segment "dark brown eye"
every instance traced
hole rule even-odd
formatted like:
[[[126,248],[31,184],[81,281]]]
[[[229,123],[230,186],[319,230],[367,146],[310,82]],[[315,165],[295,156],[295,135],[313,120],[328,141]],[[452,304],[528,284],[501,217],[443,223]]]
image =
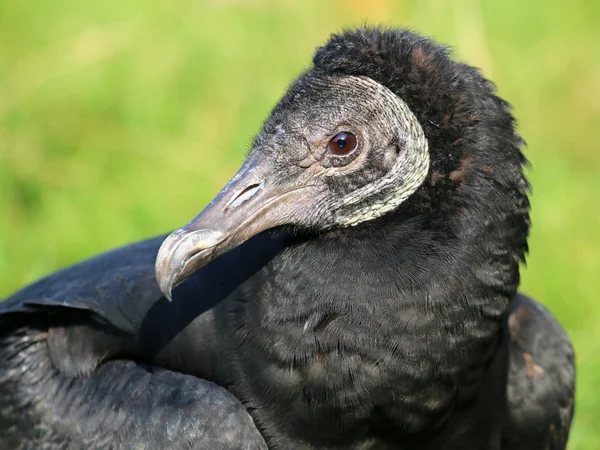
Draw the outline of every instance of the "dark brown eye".
[[[347,155],[351,153],[356,149],[357,145],[357,141],[356,137],[352,134],[347,132],[341,132],[334,137],[329,143],[327,148],[327,152],[332,155],[343,156]]]

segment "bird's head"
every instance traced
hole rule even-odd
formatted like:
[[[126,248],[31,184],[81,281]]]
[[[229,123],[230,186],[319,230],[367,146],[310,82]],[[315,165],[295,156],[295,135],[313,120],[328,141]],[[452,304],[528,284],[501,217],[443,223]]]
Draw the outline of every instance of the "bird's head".
[[[456,64],[450,67],[446,51],[427,40],[405,32],[365,29],[336,36],[316,53],[313,67],[296,80],[267,119],[242,167],[202,212],[184,227],[174,232],[164,241],[157,256],[156,274],[161,290],[170,299],[172,287],[218,257],[262,231],[286,225],[305,228],[318,232],[357,226],[379,218],[395,210],[424,185],[444,189],[444,179],[456,187],[451,177],[457,171],[469,171],[461,165],[475,163],[464,150],[452,152],[452,146],[469,137],[460,130],[478,123],[477,92],[472,94],[452,75],[468,66]],[[482,85],[488,98],[493,88],[474,71],[466,74]],[[512,118],[507,114],[509,138],[513,139]],[[455,87],[461,88],[457,94],[450,91]]]

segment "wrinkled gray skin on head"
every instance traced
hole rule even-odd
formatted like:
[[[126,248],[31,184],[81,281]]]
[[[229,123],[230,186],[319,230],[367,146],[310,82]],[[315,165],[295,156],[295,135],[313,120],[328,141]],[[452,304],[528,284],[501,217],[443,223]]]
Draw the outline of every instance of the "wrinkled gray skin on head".
[[[233,178],[204,210],[186,226],[176,231],[164,241],[157,257],[156,276],[162,290],[169,299],[172,287],[220,255],[232,249],[262,231],[284,225],[298,226],[322,231],[351,226],[380,217],[398,206],[419,187],[426,177],[429,166],[428,146],[422,128],[406,104],[388,89],[369,78],[349,76],[326,76],[310,72],[297,80],[273,111],[256,140],[247,160]],[[357,149],[344,156],[328,153],[328,144],[340,132],[351,132],[357,139]]]
[[[296,82],[274,110],[256,140],[253,152],[273,161],[272,174],[277,174],[281,183],[288,184],[294,179],[298,186],[310,186],[317,197],[310,202],[312,207],[303,219],[296,217],[293,223],[323,229],[348,226],[378,217],[397,206],[418,188],[427,174],[429,163],[427,143],[420,125],[406,104],[388,89],[367,77],[329,77],[307,74]],[[327,145],[339,132],[350,132],[358,138],[357,150],[348,156],[326,155]]]

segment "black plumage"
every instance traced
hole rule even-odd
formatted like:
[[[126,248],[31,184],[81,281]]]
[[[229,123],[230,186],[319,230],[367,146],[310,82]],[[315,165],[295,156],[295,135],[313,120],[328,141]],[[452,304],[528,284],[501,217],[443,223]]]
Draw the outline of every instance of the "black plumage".
[[[565,449],[573,408],[574,374],[573,353],[568,339],[553,317],[536,302],[518,293],[519,265],[525,258],[529,225],[528,185],[522,170],[526,163],[508,106],[476,69],[450,60],[446,49],[407,31],[357,29],[334,37],[315,54],[313,67],[295,82],[266,122],[240,172],[197,218],[163,242],[163,237],[131,245],[62,271],[17,293],[0,305],[0,442],[4,447],[77,448],[223,448],[324,449]],[[357,149],[349,149],[338,133],[357,135]]]

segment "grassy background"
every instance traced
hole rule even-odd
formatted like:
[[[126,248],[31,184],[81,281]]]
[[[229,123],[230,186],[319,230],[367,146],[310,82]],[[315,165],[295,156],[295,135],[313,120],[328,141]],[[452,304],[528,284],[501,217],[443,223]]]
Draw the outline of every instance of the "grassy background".
[[[2,0],[0,7],[0,298],[45,274],[109,248],[170,230],[184,223],[203,207],[237,168],[253,134],[293,77],[309,64],[313,50],[332,32],[353,24],[380,23],[408,26],[455,47],[455,56],[479,67],[496,82],[501,95],[512,103],[533,164],[533,229],[528,267],[524,272],[523,290],[542,300],[561,320],[576,344],[578,371],[577,414],[569,449],[600,449],[600,336],[600,156],[598,152],[600,141],[600,1],[454,1],[332,0],[328,1],[192,0],[52,0]]]

